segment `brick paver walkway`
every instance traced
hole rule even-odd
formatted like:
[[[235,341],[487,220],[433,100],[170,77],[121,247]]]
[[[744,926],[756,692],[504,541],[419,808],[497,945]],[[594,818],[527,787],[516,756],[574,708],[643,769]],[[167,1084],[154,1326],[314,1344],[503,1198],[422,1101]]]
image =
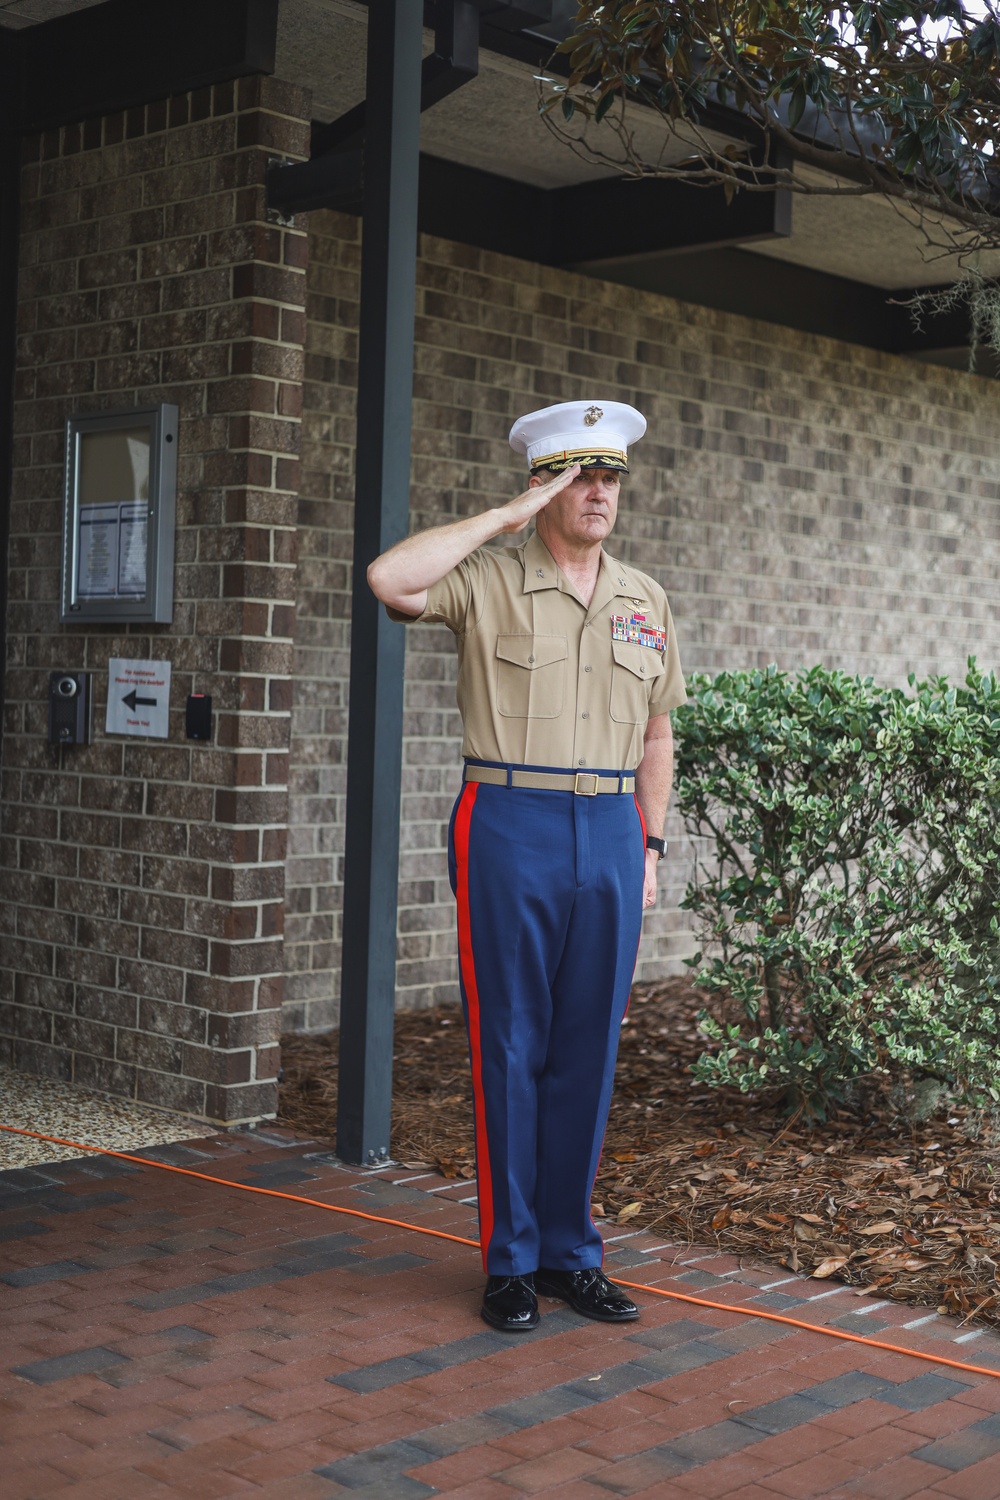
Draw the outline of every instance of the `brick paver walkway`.
[[[643,1296],[642,1322],[618,1327],[589,1323],[549,1301],[537,1332],[516,1338],[492,1332],[477,1318],[482,1279],[475,1250],[275,1198],[237,1192],[150,1168],[97,1157],[0,1175],[4,1347],[0,1489],[6,1500],[159,1500],[260,1496],[307,1500],[343,1495],[409,1500],[441,1493],[470,1500],[542,1495],[577,1500],[632,1496],[671,1500],[774,1500],[778,1497],[992,1500],[1000,1495],[1000,1382],[727,1312]],[[609,1230],[610,1273],[734,1305],[777,1310],[1000,1370],[1000,1337],[948,1320],[719,1255]],[[343,1168],[321,1145],[272,1129],[159,1148],[143,1156],[465,1235],[475,1233],[471,1186],[389,1167],[373,1175]]]

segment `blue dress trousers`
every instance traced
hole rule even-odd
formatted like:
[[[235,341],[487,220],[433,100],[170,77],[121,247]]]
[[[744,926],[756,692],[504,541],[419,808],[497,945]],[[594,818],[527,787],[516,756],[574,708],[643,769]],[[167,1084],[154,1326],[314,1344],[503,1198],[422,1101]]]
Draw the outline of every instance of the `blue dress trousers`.
[[[484,1267],[489,1275],[523,1275],[544,1267],[574,1271],[602,1264],[603,1241],[591,1218],[590,1201],[608,1115],[620,1027],[626,1010],[640,934],[645,860],[645,829],[637,801],[632,793],[594,796],[466,782],[455,806],[448,835],[451,883],[457,898],[461,986],[472,1062],[480,1230]]]

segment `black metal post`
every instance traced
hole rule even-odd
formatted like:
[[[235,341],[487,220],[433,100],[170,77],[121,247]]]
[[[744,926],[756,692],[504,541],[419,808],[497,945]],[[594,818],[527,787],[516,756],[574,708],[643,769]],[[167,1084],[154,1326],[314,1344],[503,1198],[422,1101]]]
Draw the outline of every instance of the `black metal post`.
[[[12,496],[13,441],[13,421],[20,215],[20,143],[19,124],[21,46],[19,33],[4,32],[0,37],[0,706],[4,701],[4,674],[10,509]]]
[[[377,1161],[388,1155],[391,1105],[403,696],[404,629],[388,619],[367,586],[366,569],[374,558],[408,532],[415,298],[422,36],[422,7],[411,0],[376,0],[369,6],[353,583],[337,1152],[352,1163]]]

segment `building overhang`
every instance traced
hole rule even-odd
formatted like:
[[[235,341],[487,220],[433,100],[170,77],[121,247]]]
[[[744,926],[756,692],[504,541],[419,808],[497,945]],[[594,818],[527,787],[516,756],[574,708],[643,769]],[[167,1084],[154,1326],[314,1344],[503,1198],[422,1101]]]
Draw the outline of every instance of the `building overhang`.
[[[617,283],[914,358],[969,366],[969,321],[965,310],[916,321],[907,305],[917,291],[948,285],[957,275],[953,261],[928,246],[917,224],[881,197],[837,197],[837,182],[809,167],[811,193],[739,194],[727,204],[721,192],[666,179],[633,180],[557,139],[538,113],[539,76],[560,65],[552,49],[573,21],[574,0],[426,0],[424,58],[430,62],[443,15],[453,8],[476,13],[478,67],[428,101],[421,120],[420,227],[426,232]],[[289,212],[325,206],[360,212],[364,98],[368,5],[358,0],[176,0],[135,5],[132,0],[14,0],[0,12],[0,43],[17,50],[19,128],[39,131],[229,77],[270,71],[313,92],[314,161],[296,170],[296,195],[274,193],[276,206]],[[651,111],[637,109],[632,122],[646,156],[664,147],[663,126]],[[998,373],[992,356],[980,356],[980,374]],[[718,116],[712,126],[739,131],[739,121]],[[683,141],[665,145],[676,160],[688,149]]]

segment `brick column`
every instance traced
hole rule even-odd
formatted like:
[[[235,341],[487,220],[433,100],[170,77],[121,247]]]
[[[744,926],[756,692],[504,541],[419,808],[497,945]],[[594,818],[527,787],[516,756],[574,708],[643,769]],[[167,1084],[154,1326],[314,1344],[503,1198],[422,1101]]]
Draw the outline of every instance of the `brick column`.
[[[276,1107],[296,550],[306,239],[302,225],[283,228],[266,222],[264,180],[268,156],[308,153],[308,99],[276,80],[247,79],[56,131],[29,142],[23,176],[22,282],[8,629],[9,650],[0,885],[4,937],[0,946],[0,1024],[6,1057],[18,1065],[227,1122],[266,1117]],[[62,427],[69,412],[173,401],[181,412],[174,622],[171,626],[59,627],[58,592]],[[168,741],[104,735],[108,657],[169,658],[174,668]],[[52,667],[86,667],[95,672],[95,744],[57,756],[46,744],[46,682]],[[184,701],[190,690],[212,694],[216,728],[211,744],[184,738]]]

